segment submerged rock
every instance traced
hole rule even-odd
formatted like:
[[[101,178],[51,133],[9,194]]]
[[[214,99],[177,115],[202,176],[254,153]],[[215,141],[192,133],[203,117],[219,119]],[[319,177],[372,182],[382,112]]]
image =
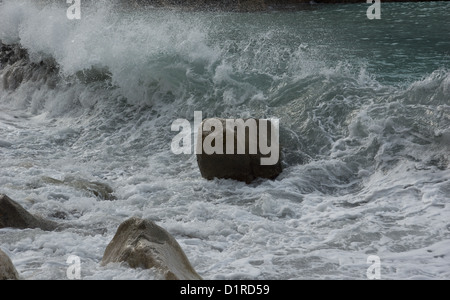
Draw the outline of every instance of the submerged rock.
[[[141,268],[148,269],[153,268],[162,273],[165,279],[172,280],[201,280],[202,278],[197,274],[180,246],[173,236],[153,222],[136,218],[131,218],[122,223],[119,227],[113,239],[107,247],[104,254],[101,265],[105,265],[112,262],[127,262],[131,268]]]
[[[31,214],[27,211],[19,204],[8,197],[8,196],[0,194],[0,228],[8,228],[8,227],[21,229],[30,228],[39,228],[43,230],[50,231],[56,229],[57,225],[56,223]]]
[[[6,141],[0,140],[0,147],[7,148],[11,147],[12,145],[12,144]]]
[[[17,271],[10,258],[0,249],[0,280],[18,280],[19,276]]]
[[[260,127],[263,120],[252,119],[242,120],[241,128],[235,127],[231,128],[227,123],[227,119],[205,119],[200,126],[197,141],[197,161],[202,177],[209,180],[216,178],[232,179],[249,183],[258,178],[275,179],[282,171],[281,160],[280,156],[281,152],[279,141],[278,126],[274,126],[270,121],[266,121],[266,127],[270,128],[264,140],[262,140]],[[227,138],[227,132],[229,136],[234,136],[233,141],[232,153],[227,153],[227,145],[230,141]],[[213,120],[216,125],[212,125],[213,130],[207,130],[204,126],[209,120]],[[254,121],[253,131],[245,128],[244,124],[251,125],[247,120]],[[208,153],[204,148],[212,145],[215,149],[213,153]],[[261,154],[261,146],[266,147],[270,152],[267,154]],[[244,146],[245,150],[243,154],[239,154],[238,145]],[[263,159],[269,159],[270,157],[274,160],[268,164],[263,164]],[[239,129],[246,137],[238,136]],[[251,149],[250,145],[253,145],[253,152]],[[218,148],[216,143],[220,144]]]
[[[72,177],[68,177],[63,180],[59,180],[51,177],[43,176],[41,180],[45,183],[57,185],[63,185],[67,186],[83,191],[87,192],[102,200],[116,200],[113,189],[108,185],[104,183],[99,182],[89,181],[83,179]]]

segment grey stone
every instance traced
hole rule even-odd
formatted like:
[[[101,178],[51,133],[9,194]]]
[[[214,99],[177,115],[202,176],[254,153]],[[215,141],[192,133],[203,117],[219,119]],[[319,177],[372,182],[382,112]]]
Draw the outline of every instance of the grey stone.
[[[130,267],[135,268],[154,269],[163,275],[165,279],[172,280],[200,280],[202,279],[194,269],[180,246],[173,236],[164,229],[150,221],[137,218],[131,218],[122,223],[119,227],[114,237],[107,247],[102,260],[101,265],[105,265],[114,262],[126,262]]]
[[[22,206],[5,195],[0,194],[0,228],[16,228],[20,229],[31,228],[39,228],[43,230],[50,231],[56,229],[57,225],[56,223],[31,214],[26,210]]]
[[[17,271],[10,258],[0,249],[0,280],[18,280],[19,276]]]
[[[64,180],[60,180],[45,176],[43,176],[41,180],[45,183],[57,185],[63,185],[67,186],[72,187],[79,190],[85,191],[93,195],[102,200],[116,200],[113,189],[105,183],[88,181],[80,178],[70,177],[65,178]]]
[[[281,160],[281,148],[278,143],[274,150],[278,151],[278,159],[275,164],[269,165],[261,165],[261,158],[266,157],[270,157],[270,154],[266,155],[261,154],[259,147],[260,138],[259,133],[260,120],[255,119],[257,127],[256,134],[251,135],[248,131],[245,135],[245,154],[238,154],[237,147],[239,141],[236,128],[234,131],[234,149],[233,154],[226,154],[227,134],[227,130],[226,119],[216,118],[222,123],[222,139],[223,143],[222,148],[223,154],[212,153],[208,155],[204,150],[197,154],[197,161],[202,177],[210,180],[216,178],[232,179],[245,182],[250,183],[257,178],[275,179],[282,171]],[[203,124],[209,120],[207,119],[201,123],[199,133],[197,139],[197,149],[201,149],[205,142],[205,138],[215,131],[215,128],[211,131],[204,130]],[[249,151],[249,143],[254,143],[257,148],[256,154]],[[267,140],[271,140],[272,131],[268,131]],[[270,129],[270,120],[267,125]]]

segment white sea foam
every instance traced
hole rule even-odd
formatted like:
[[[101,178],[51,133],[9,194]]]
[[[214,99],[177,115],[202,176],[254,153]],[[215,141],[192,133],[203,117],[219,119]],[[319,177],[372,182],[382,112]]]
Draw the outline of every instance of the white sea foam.
[[[342,58],[336,63],[334,54],[323,53],[324,36],[292,31],[278,14],[260,16],[254,23],[238,23],[235,15],[158,10],[131,14],[100,4],[84,11],[82,21],[69,23],[60,5],[44,6],[22,1],[3,1],[0,7],[0,40],[19,43],[28,50],[33,61],[51,57],[59,67],[59,80],[54,87],[32,80],[23,82],[15,91],[0,89],[0,193],[5,193],[32,212],[67,225],[68,229],[56,231],[0,229],[1,249],[7,251],[23,279],[65,279],[70,254],[81,257],[82,279],[149,279],[159,277],[150,270],[134,270],[119,264],[100,267],[103,252],[121,222],[132,216],[151,219],[174,235],[199,274],[207,279],[311,279],[366,278],[367,256],[372,254],[380,256],[382,279],[450,278],[448,257],[450,173],[449,164],[449,72],[441,68],[407,82],[389,84],[379,79],[364,59]],[[259,180],[249,185],[229,180],[207,181],[201,178],[194,156],[176,156],[170,151],[171,124],[176,118],[192,118],[194,110],[203,110],[204,117],[280,117],[284,172],[274,181]],[[117,200],[103,200],[87,189],[73,184],[77,181],[98,182],[110,185]],[[299,12],[310,26],[307,12]],[[263,22],[271,16],[271,29]],[[232,19],[236,27],[223,27]],[[318,30],[326,37],[332,34]]]

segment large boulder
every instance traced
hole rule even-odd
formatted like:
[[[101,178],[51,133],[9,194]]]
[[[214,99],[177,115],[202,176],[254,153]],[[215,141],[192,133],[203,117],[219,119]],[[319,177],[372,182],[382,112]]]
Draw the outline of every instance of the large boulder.
[[[106,249],[102,260],[101,265],[105,265],[112,262],[126,262],[130,267],[135,268],[154,269],[163,275],[166,280],[200,280],[202,279],[194,269],[177,241],[165,230],[153,222],[137,218],[131,218],[122,223],[119,227],[114,237]]]
[[[56,229],[57,225],[56,223],[31,214],[27,211],[19,204],[8,197],[8,196],[0,194],[0,228],[7,228],[7,227],[23,229],[28,228],[38,228],[49,231]]]
[[[202,122],[198,130],[198,134],[196,144],[197,161],[202,177],[210,180],[214,178],[219,178],[232,179],[249,183],[258,178],[274,179],[282,172],[281,159],[281,149],[279,143],[279,132],[278,123],[270,120],[248,119],[228,119],[217,118],[213,119],[207,119]],[[261,151],[262,147],[266,148],[264,155]],[[263,124],[266,130],[260,130]],[[239,151],[239,146],[243,147]]]
[[[17,271],[10,258],[0,249],[0,280],[18,280],[19,276]]]

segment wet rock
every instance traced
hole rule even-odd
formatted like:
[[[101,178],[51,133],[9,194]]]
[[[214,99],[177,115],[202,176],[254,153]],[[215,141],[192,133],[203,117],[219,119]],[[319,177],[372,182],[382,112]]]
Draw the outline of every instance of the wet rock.
[[[39,228],[43,230],[50,231],[56,229],[57,225],[56,223],[31,214],[27,211],[19,204],[8,197],[8,196],[0,194],[0,228],[16,228],[20,229],[31,228]]]
[[[72,177],[68,177],[63,180],[59,180],[51,177],[43,176],[42,179],[43,182],[48,184],[68,186],[82,191],[85,191],[93,195],[102,200],[116,200],[113,189],[108,185],[104,183],[99,182],[89,181],[83,179]]]
[[[17,44],[9,45],[2,44],[0,40],[0,70],[3,70],[0,74],[2,79],[1,83],[4,90],[15,90],[24,82],[28,81],[37,82],[41,82],[48,85],[50,88],[54,88],[57,82],[58,68],[56,62],[52,59],[48,58],[37,62],[31,62],[27,51]]]
[[[9,45],[3,44],[0,40],[0,69],[7,65],[12,65],[18,61],[24,59],[28,60],[28,55],[26,50],[22,48],[17,44]]]
[[[85,190],[91,193],[97,197],[103,200],[116,200],[116,198],[113,194],[113,189],[108,185],[104,183],[98,182],[91,182],[83,180],[75,180],[71,181],[67,181],[70,185],[76,188],[83,190]]]
[[[18,280],[19,276],[17,271],[10,258],[0,249],[0,280]]]
[[[119,227],[113,239],[107,247],[104,254],[101,265],[105,265],[112,262],[127,262],[131,268],[142,268],[147,269],[154,268],[163,275],[166,280],[200,280],[202,279],[197,273],[191,265],[183,250],[173,236],[153,222],[136,218],[131,218],[122,223]]]
[[[265,121],[268,128],[267,134],[264,140],[261,139],[260,132],[265,132],[260,130],[262,120],[252,119],[242,120],[244,123],[239,130],[237,126],[233,128],[227,125],[227,120],[218,118],[216,119],[206,119],[201,123],[197,140],[197,161],[202,177],[209,180],[216,178],[232,179],[249,183],[258,178],[274,179],[282,172],[281,159],[281,149],[279,145],[278,127],[271,123],[271,121]],[[233,146],[233,150],[228,153],[227,148],[228,143],[227,136],[234,136]],[[245,129],[245,124],[251,125],[248,120],[253,121],[255,125],[253,131],[249,129]],[[204,151],[209,144],[215,148],[214,152]],[[262,154],[261,150],[261,146],[268,147],[269,153]],[[203,127],[209,120],[213,120],[212,127]],[[272,158],[274,161],[264,164],[262,159],[267,159]],[[244,152],[238,150],[239,144],[243,144],[245,148]],[[237,132],[247,130],[244,137]],[[216,143],[222,144],[216,148]],[[254,145],[252,152],[250,145]]]

